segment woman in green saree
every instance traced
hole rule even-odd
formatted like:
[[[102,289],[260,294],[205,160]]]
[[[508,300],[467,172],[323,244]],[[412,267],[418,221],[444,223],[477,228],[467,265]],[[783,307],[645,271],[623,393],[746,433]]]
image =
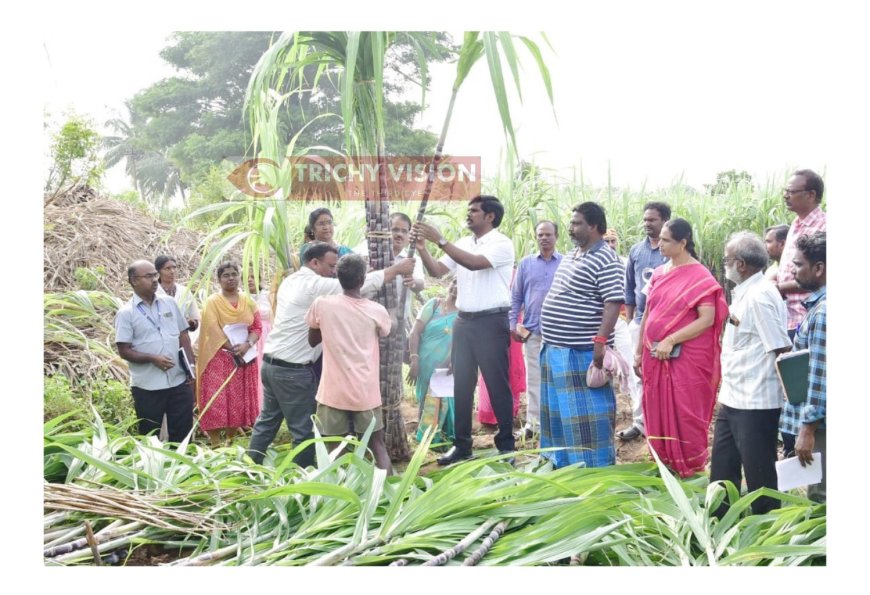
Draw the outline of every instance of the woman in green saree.
[[[431,377],[437,368],[446,368],[450,366],[453,339],[452,330],[458,311],[456,307],[457,286],[455,278],[451,281],[446,298],[432,298],[421,309],[409,339],[410,359],[409,383],[416,386],[416,395],[419,406],[419,422],[416,439],[421,440],[424,432],[435,421],[440,428],[441,439],[446,442],[452,442],[454,435],[454,400],[452,396],[440,398],[429,396],[429,385]]]

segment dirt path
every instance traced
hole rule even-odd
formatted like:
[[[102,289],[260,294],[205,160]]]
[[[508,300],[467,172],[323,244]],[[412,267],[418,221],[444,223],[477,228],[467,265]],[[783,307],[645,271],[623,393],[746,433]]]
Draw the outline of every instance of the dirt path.
[[[617,458],[617,463],[650,462],[650,458],[648,448],[645,440],[641,438],[628,442],[616,438]],[[498,427],[493,425],[481,424],[477,419],[477,414],[475,410],[472,428],[473,447],[475,451],[491,450],[495,448],[493,439]],[[408,434],[412,441],[412,448],[416,447],[416,442],[413,438],[417,429],[417,406],[413,401],[413,397],[407,397],[402,404],[402,412]],[[625,394],[617,394],[617,412],[616,431],[630,427],[632,421],[630,398]],[[421,470],[423,475],[439,468],[435,460],[439,453],[430,451]],[[537,435],[531,440],[517,440],[517,449],[533,449],[539,447],[539,439]],[[515,430],[519,430],[525,417],[525,395],[523,395],[519,414],[514,421]],[[407,463],[399,463],[394,466],[399,473],[406,468]]]

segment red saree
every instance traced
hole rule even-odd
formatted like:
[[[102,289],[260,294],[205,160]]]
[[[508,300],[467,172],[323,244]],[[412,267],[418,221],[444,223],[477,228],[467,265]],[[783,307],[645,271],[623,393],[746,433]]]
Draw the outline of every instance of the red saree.
[[[704,469],[708,458],[708,434],[721,374],[720,363],[720,336],[728,311],[722,289],[707,269],[698,262],[674,268],[666,274],[661,266],[655,270],[650,281],[643,340],[643,410],[649,443],[661,460],[683,478]],[[651,344],[688,325],[698,318],[697,308],[701,305],[715,306],[714,324],[696,338],[683,343],[678,357],[667,360],[653,359],[650,350]]]

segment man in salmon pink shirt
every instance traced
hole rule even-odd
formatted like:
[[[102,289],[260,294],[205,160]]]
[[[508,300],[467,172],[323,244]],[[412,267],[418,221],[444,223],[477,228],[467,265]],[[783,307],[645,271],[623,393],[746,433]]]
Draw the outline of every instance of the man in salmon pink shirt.
[[[360,255],[349,254],[338,260],[337,275],[343,291],[340,295],[317,297],[305,317],[309,327],[309,344],[313,346],[323,342],[323,370],[316,397],[317,405],[317,426],[322,436],[343,436],[349,432],[351,419],[356,431],[365,432],[374,419],[374,430],[369,442],[377,467],[390,471],[391,463],[385,443],[379,376],[379,338],[390,334],[392,324],[388,311],[381,305],[362,296],[361,291],[365,278],[367,265]]]

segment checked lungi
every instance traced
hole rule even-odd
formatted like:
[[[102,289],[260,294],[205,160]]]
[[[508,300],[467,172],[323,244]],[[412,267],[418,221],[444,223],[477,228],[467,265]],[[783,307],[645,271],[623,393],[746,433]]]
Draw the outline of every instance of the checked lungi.
[[[615,465],[614,435],[616,411],[616,398],[610,383],[600,388],[590,388],[585,384],[586,372],[593,359],[593,352],[544,344],[541,351],[541,448],[564,446],[565,450],[547,452],[542,454],[553,461],[556,468],[582,462],[588,467]]]

